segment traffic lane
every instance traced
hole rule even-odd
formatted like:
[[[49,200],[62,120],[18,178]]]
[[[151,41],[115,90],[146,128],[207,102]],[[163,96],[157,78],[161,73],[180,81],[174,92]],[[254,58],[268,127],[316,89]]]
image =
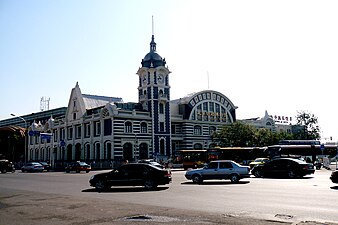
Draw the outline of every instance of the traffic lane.
[[[279,215],[283,218],[289,218],[295,221],[300,220],[319,219],[325,221],[329,220],[337,222],[336,213],[338,209],[335,199],[337,198],[337,190],[329,179],[330,171],[318,171],[312,176],[308,176],[302,179],[289,179],[249,178],[250,185],[223,185],[222,182],[216,183],[206,181],[204,185],[194,185],[182,179],[182,185],[192,188],[191,193],[187,200],[191,206],[198,204],[196,201],[197,196],[208,196],[212,199],[214,204],[205,205],[205,208],[219,211],[223,210],[231,214],[241,213],[260,217],[273,218]],[[194,194],[196,190],[198,187],[198,195]],[[208,194],[209,192],[214,194]]]
[[[244,183],[236,184],[232,184],[228,181],[217,181],[214,183],[199,185],[189,184],[184,175],[184,171],[173,171],[173,182],[164,189],[158,189],[158,191],[143,191],[143,189],[136,188],[137,192],[132,188],[120,189],[106,193],[99,193],[89,186],[88,180],[92,174],[103,172],[101,171],[94,171],[89,174],[82,173],[78,174],[53,173],[31,174],[26,173],[22,174],[19,173],[14,176],[21,176],[19,180],[27,185],[25,186],[13,186],[24,190],[29,189],[46,193],[56,193],[65,194],[73,196],[86,197],[136,204],[142,204],[150,206],[165,206],[185,210],[191,210],[210,213],[217,213],[232,216],[250,216],[261,218],[276,219],[276,215],[282,215],[284,219],[290,217],[294,220],[298,220],[302,218],[310,219],[325,218],[335,221],[332,211],[337,211],[337,207],[332,200],[336,195],[333,196],[327,191],[332,185],[329,180],[329,171],[322,170],[315,173],[315,175],[302,179],[275,179],[257,178],[243,179]],[[312,195],[317,196],[326,201],[318,200],[313,201]],[[313,190],[309,192],[311,186]],[[324,192],[321,195],[320,190]],[[33,184],[29,183],[34,180]]]
[[[301,179],[285,179],[253,178],[244,179],[238,184],[231,184],[230,181],[207,181],[201,185],[193,184],[184,178],[184,171],[173,172],[173,183],[169,185],[170,189],[154,192],[139,192],[130,196],[129,194],[122,191],[116,194],[112,188],[110,195],[104,197],[118,200],[137,204],[143,201],[146,205],[165,206],[187,210],[195,210],[204,212],[225,214],[231,216],[248,216],[273,220],[278,219],[285,221],[315,220],[328,221],[326,220],[336,221],[335,214],[337,210],[336,204],[333,200],[336,196],[336,192],[330,192],[332,184],[328,178],[330,173],[329,171],[320,171],[312,176],[307,176]],[[98,198],[103,197],[102,195],[96,195],[94,190],[93,197]],[[313,194],[316,198],[312,198]]]
[[[244,217],[229,217],[222,215],[197,211],[193,211],[162,207],[157,207],[139,204],[131,204],[107,200],[82,197],[73,197],[68,195],[54,194],[48,194],[37,192],[32,192],[1,188],[0,186],[0,224],[23,225],[31,224],[38,225],[69,225],[80,224],[84,225],[101,224],[131,225],[138,224],[147,224],[151,225],[168,223],[169,224],[198,225],[211,224],[209,225],[223,224],[246,225],[246,224],[267,225],[271,225],[286,224],[281,222],[260,220]]]

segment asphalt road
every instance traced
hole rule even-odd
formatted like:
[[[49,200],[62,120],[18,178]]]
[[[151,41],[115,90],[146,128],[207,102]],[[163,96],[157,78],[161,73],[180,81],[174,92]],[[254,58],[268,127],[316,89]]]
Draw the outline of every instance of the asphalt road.
[[[110,191],[99,193],[89,186],[88,181],[91,175],[103,171],[93,171],[88,174],[84,173],[78,174],[74,173],[68,174],[60,172],[38,173],[14,173],[0,174],[0,224],[79,224],[83,225],[90,224],[154,224],[162,223],[181,224],[280,224],[284,223],[297,224],[338,224],[338,187],[329,180],[330,171],[321,169],[313,175],[300,179],[280,179],[250,178],[241,180],[239,184],[232,184],[228,181],[207,181],[200,185],[196,185],[184,178],[184,171],[173,171],[173,182],[154,191],[145,191],[141,188],[129,187],[124,188],[114,187]]]

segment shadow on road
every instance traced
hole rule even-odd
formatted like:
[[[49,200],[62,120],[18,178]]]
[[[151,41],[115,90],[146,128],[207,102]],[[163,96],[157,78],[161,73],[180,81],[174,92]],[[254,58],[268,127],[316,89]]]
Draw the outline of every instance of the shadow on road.
[[[301,180],[311,179],[315,178],[311,176],[299,177],[291,178],[283,176],[273,176],[257,177],[253,176],[250,178],[259,179],[282,179],[287,180],[285,179],[294,180],[299,180],[297,179]]]
[[[229,181],[204,181],[200,184],[197,184],[190,181],[191,182],[187,181],[189,182],[183,182],[180,184],[185,185],[230,185],[243,184],[247,184],[251,182],[249,181],[240,181],[237,183],[232,183]]]
[[[334,186],[330,187],[330,189],[337,190],[338,190],[338,186]]]
[[[101,191],[99,191],[94,188],[93,188],[82,190],[82,192],[89,192],[106,193],[117,193],[134,192],[142,192],[157,191],[161,191],[166,190],[170,187],[159,187],[155,189],[149,190],[147,190],[143,187],[131,187],[123,188],[119,187],[115,188],[115,187],[107,190]]]

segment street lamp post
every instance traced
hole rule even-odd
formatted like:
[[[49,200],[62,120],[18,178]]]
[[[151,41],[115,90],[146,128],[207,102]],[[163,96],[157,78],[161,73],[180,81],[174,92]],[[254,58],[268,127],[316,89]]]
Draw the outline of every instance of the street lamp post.
[[[27,161],[27,137],[28,133],[27,128],[27,121],[23,118],[21,116],[17,116],[14,114],[10,114],[11,116],[20,118],[20,119],[24,121],[25,125],[25,145],[24,152],[25,150],[24,156],[24,160],[26,164]]]

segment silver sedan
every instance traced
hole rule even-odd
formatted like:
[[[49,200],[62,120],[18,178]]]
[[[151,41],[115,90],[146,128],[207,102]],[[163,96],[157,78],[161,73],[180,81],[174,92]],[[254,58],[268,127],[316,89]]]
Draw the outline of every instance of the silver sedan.
[[[228,179],[233,183],[238,183],[240,179],[250,177],[250,168],[247,166],[243,166],[233,161],[229,160],[218,160],[216,161],[212,161],[202,169],[197,169],[189,170],[185,173],[185,177],[190,180],[191,180],[195,183],[202,183],[204,179],[205,180],[222,179]]]

